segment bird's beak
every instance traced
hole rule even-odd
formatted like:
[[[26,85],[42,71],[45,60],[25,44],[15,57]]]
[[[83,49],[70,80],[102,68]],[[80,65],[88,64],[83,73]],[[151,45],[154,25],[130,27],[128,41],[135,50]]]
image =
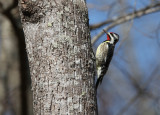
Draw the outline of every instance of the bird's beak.
[[[103,28],[103,31],[107,34],[109,33],[107,32],[106,32]]]

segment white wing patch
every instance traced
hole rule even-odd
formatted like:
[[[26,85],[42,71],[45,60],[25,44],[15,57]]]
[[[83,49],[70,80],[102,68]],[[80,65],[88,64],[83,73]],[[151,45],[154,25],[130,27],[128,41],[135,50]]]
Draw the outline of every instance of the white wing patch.
[[[100,71],[100,68],[98,68],[102,66],[102,64],[104,64],[107,59],[107,54],[108,54],[108,48],[109,47],[107,42],[104,42],[99,45],[96,52],[96,68],[97,68],[97,76],[101,71]],[[99,70],[98,70],[99,69]],[[98,72],[99,71],[99,72]]]

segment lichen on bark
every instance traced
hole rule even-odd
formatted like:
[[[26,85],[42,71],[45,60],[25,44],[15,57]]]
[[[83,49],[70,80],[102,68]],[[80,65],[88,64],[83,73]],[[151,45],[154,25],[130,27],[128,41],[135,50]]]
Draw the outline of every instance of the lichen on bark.
[[[74,115],[96,115],[96,107],[94,85],[94,60],[92,48],[91,49],[90,34],[88,24],[88,15],[86,6],[84,0],[46,0],[48,1],[37,0],[38,6],[43,7],[42,11],[46,13],[41,19],[41,21],[31,22],[33,21],[22,20],[23,27],[25,35],[26,43],[26,49],[27,49],[30,66],[30,70],[32,78],[32,82],[34,113],[38,115],[41,114],[48,115],[52,114],[53,115],[65,115],[69,114]],[[23,17],[23,12],[21,12],[21,16]],[[19,6],[22,7],[22,4]]]

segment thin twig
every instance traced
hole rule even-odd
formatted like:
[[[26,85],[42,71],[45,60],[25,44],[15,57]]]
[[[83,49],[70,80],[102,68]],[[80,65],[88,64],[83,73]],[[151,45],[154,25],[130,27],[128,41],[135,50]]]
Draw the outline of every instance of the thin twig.
[[[135,101],[139,98],[139,94],[138,94],[131,99],[130,100],[120,111],[118,115],[123,115],[134,102],[135,104]]]

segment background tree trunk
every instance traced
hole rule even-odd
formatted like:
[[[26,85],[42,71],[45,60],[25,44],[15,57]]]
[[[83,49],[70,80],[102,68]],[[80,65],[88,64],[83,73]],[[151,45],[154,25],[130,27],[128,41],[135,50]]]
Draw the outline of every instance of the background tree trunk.
[[[38,115],[51,115],[60,115],[68,114],[75,115],[79,114],[82,115],[96,115],[96,104],[94,86],[94,67],[93,52],[91,47],[90,36],[88,21],[88,12],[84,0],[49,0],[45,1],[41,0],[36,0],[32,1],[26,0],[21,0],[19,4],[21,13],[21,17],[26,41],[26,47],[28,55],[32,80],[33,100],[34,113]]]
[[[21,109],[20,100],[20,87],[19,89],[20,83],[19,64],[18,52],[17,41],[15,34],[13,31],[13,28],[10,22],[5,16],[0,14],[0,36],[1,36],[0,39],[1,44],[2,44],[0,48],[0,86],[0,115],[11,114],[21,115],[20,114]],[[16,105],[13,104],[16,103]]]
[[[17,4],[18,6],[18,0],[9,0],[3,1],[5,0],[0,0],[0,115],[10,114],[21,115],[32,115],[32,94],[30,90],[30,81],[29,68],[26,50],[25,47],[25,41],[23,32],[22,28],[20,24],[20,19]]]

